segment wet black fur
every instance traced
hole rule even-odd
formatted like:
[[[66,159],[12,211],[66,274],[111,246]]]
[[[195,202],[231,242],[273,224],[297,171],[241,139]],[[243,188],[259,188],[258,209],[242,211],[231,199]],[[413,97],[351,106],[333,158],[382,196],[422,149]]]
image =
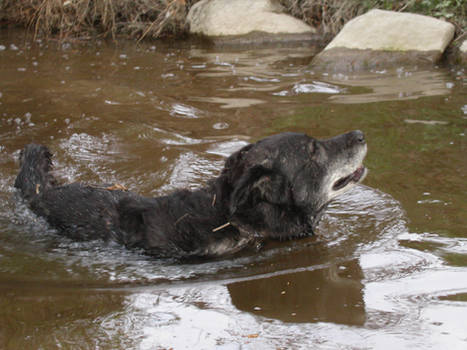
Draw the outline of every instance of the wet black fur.
[[[105,240],[112,239],[130,248],[143,248],[148,254],[160,257],[179,258],[197,256],[216,256],[233,253],[248,246],[257,246],[266,239],[285,239],[311,235],[327,203],[321,196],[320,187],[325,173],[327,160],[321,160],[323,149],[329,154],[352,148],[356,138],[352,133],[339,136],[331,147],[303,134],[287,133],[269,137],[261,141],[246,146],[229,157],[220,175],[198,190],[178,190],[166,196],[150,198],[107,185],[95,186],[78,183],[58,186],[51,172],[51,154],[46,146],[29,143],[21,153],[20,159],[21,169],[14,183],[34,213],[45,218],[50,225],[69,237],[84,240],[100,238]]]

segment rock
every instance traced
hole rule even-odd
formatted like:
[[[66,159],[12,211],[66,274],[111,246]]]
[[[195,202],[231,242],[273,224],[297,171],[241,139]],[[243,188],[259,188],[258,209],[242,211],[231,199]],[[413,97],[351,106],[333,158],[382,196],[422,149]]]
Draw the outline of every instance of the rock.
[[[314,33],[315,29],[309,26],[303,22],[289,15],[282,13],[283,9],[276,0],[202,0],[194,5],[190,10],[187,17],[187,22],[190,26],[190,33],[199,34],[212,37],[223,36],[243,35],[255,32],[263,32],[273,34],[293,34]]]
[[[416,14],[379,10],[371,10],[365,14],[355,18],[347,23],[341,31],[321,53],[316,56],[312,62],[313,66],[333,71],[345,71],[362,70],[376,68],[383,68],[396,65],[410,65],[433,64],[439,61],[444,51],[452,39],[455,31],[453,24],[430,17]]]
[[[467,53],[467,40],[464,40],[460,47],[460,51],[463,53]]]
[[[467,67],[467,40],[464,40],[459,49],[459,60],[462,65],[466,65]]]

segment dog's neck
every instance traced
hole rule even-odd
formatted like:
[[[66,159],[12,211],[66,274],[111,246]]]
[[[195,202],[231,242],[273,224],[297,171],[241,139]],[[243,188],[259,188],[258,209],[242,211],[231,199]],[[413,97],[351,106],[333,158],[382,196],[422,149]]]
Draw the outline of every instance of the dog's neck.
[[[314,234],[314,231],[322,215],[326,206],[315,212],[307,212],[293,205],[278,205],[269,202],[265,199],[260,200],[256,199],[254,195],[248,200],[246,205],[242,204],[242,207],[235,207],[236,203],[234,196],[235,187],[227,177],[222,175],[212,181],[208,185],[207,193],[213,193],[213,199],[212,203],[217,213],[221,213],[224,220],[215,230],[222,230],[227,227],[232,226],[236,228],[242,236],[254,236],[258,240],[263,240],[271,238],[280,240],[293,238],[310,236]],[[283,221],[289,222],[286,227],[282,225]]]

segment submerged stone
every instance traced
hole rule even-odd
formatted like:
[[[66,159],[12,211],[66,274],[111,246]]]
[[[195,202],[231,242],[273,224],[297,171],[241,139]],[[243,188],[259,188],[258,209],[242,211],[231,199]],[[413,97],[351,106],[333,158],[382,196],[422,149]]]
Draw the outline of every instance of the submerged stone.
[[[314,33],[315,29],[309,26],[305,23],[287,14],[283,13],[283,9],[277,1],[271,0],[202,0],[194,5],[190,10],[187,19],[190,26],[190,32],[194,34],[198,34],[211,37],[243,35],[256,32],[262,32],[272,34],[293,34]]]
[[[347,23],[342,30],[322,52],[316,56],[312,63],[313,65],[327,70],[342,71],[347,71],[378,68],[389,66],[410,64],[433,64],[439,61],[444,51],[452,39],[455,31],[454,25],[450,23],[430,17],[416,14],[379,10],[371,10],[365,14],[355,18]]]

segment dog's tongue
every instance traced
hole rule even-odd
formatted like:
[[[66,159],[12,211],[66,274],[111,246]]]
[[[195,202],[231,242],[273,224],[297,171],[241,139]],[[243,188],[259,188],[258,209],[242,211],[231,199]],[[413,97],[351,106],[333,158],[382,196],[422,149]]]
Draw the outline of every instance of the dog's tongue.
[[[363,165],[362,164],[352,175],[352,180],[358,182],[363,175],[365,169]]]

